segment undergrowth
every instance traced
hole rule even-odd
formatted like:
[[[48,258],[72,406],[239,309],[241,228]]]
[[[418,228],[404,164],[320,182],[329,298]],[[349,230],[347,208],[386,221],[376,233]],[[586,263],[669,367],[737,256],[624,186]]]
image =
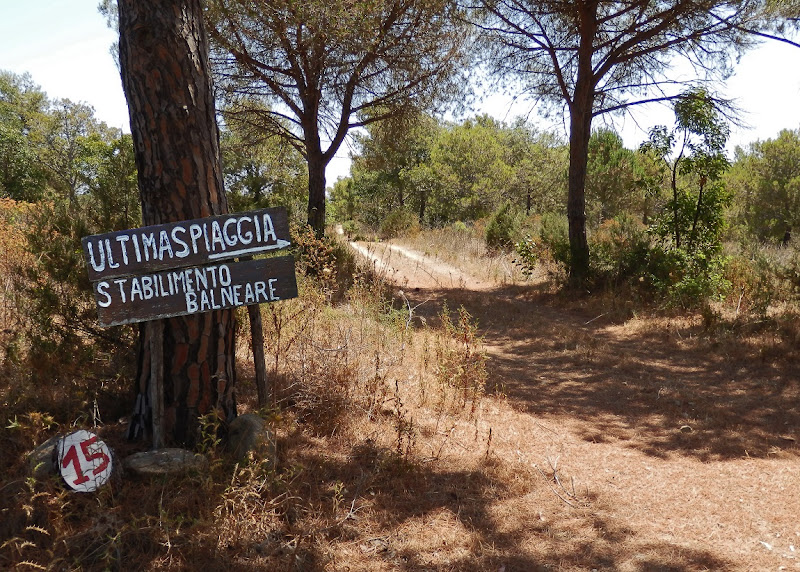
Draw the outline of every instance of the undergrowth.
[[[298,228],[296,236],[300,297],[261,307],[272,401],[261,413],[268,419],[277,439],[277,465],[253,456],[239,463],[225,455],[216,418],[206,420],[198,447],[209,459],[208,469],[169,479],[140,480],[120,473],[95,494],[70,493],[57,477],[28,477],[27,452],[50,437],[84,427],[97,433],[116,451],[115,463],[141,446],[122,441],[125,420],[128,379],[110,379],[88,369],[45,388],[35,386],[6,358],[7,376],[2,388],[5,406],[0,453],[8,460],[1,472],[0,569],[89,570],[181,569],[229,570],[244,566],[261,569],[312,570],[325,568],[336,556],[335,542],[369,540],[369,527],[355,526],[359,519],[385,518],[380,501],[429,471],[431,462],[446,452],[447,437],[441,438],[432,427],[453,427],[459,423],[476,423],[487,377],[485,357],[474,321],[462,307],[455,317],[445,310],[436,325],[419,325],[411,319],[413,310],[395,297],[383,278],[358,268],[341,243],[319,240]],[[255,388],[245,372],[237,389],[241,412],[257,410]],[[434,434],[438,440],[421,448],[421,433]],[[239,367],[246,372],[251,366],[242,350]],[[240,327],[240,347],[247,348],[246,327]],[[114,396],[114,405],[99,395]]]

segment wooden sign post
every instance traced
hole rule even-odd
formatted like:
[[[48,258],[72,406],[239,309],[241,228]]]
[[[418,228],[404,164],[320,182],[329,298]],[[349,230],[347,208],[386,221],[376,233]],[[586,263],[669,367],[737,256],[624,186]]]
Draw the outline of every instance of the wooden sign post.
[[[291,246],[286,209],[274,208],[140,228],[84,237],[82,243],[89,276],[93,286],[100,325],[104,327],[146,321],[151,331],[151,400],[154,448],[163,447],[163,391],[161,385],[163,374],[163,319],[239,306],[248,306],[252,332],[260,406],[266,403],[266,370],[263,351],[263,336],[258,305],[297,297],[297,288],[293,257],[256,258],[252,257]]]

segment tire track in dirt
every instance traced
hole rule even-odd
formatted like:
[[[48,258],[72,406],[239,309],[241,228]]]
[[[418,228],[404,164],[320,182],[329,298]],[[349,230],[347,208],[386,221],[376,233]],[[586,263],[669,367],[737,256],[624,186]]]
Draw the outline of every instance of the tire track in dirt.
[[[488,398],[481,422],[485,431],[492,429],[494,454],[519,467],[520,473],[533,470],[586,491],[582,517],[596,522],[598,532],[592,549],[611,563],[596,569],[649,570],[723,569],[728,570],[800,569],[800,487],[798,387],[798,364],[765,364],[748,358],[731,359],[700,344],[691,323],[649,326],[642,320],[619,321],[553,306],[518,287],[492,285],[407,248],[384,243],[359,243],[351,245],[418,303],[427,300],[465,306],[479,322],[489,356],[490,384],[501,388],[506,399]],[[524,523],[541,523],[544,518],[530,499],[506,499],[493,508],[500,513],[516,513],[520,521],[508,527],[535,543],[536,537]]]
[[[373,264],[377,274],[404,288],[418,289],[462,289],[479,291],[491,289],[494,285],[469,275],[457,268],[405,247],[390,243],[381,243],[349,242],[350,246]]]

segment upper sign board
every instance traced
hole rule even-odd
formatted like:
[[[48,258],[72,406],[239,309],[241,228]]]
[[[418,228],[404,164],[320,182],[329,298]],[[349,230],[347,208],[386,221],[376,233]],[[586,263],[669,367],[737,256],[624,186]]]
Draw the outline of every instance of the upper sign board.
[[[89,278],[92,282],[168,269],[201,265],[242,257],[246,257],[290,246],[288,219],[285,208],[273,208],[241,213],[236,213],[174,223],[158,225],[84,237],[82,243],[88,269]]]

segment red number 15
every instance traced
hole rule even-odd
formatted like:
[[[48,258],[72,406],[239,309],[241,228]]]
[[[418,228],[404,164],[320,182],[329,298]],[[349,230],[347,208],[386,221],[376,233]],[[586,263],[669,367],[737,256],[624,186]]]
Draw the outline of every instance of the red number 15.
[[[109,464],[110,460],[106,454],[101,450],[93,452],[88,448],[97,441],[97,435],[80,443],[81,450],[86,461],[90,463],[96,459],[102,459],[101,463],[93,469],[92,474],[96,475],[104,471]],[[77,479],[72,484],[79,485],[88,481],[89,477],[83,473],[80,461],[76,447],[73,445],[64,456],[62,462],[62,467],[66,468],[71,462],[77,475]]]

